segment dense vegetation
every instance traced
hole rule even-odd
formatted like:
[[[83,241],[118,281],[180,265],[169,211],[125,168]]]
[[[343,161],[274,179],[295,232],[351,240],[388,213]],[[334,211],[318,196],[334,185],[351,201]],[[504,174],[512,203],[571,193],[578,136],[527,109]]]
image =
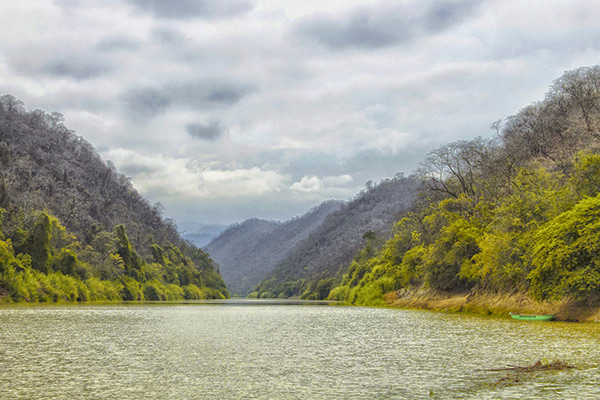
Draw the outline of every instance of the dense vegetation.
[[[392,178],[387,178],[376,184],[368,182],[365,189],[353,199],[342,206],[339,210],[328,215],[304,240],[297,242],[294,246],[277,264],[272,272],[266,276],[251,295],[253,297],[301,297],[305,299],[318,299],[326,297],[329,291],[341,277],[353,257],[364,244],[364,236],[383,239],[388,237],[393,223],[406,212],[416,195],[419,184],[413,177],[405,177],[400,173]]]
[[[171,221],[162,217],[160,205],[152,206],[135,190],[125,175],[118,173],[112,164],[104,162],[90,144],[64,126],[60,113],[47,114],[41,110],[26,111],[22,103],[10,95],[0,96],[0,301],[170,300],[227,297],[228,293],[217,269],[207,254],[182,240]]]
[[[420,202],[413,206],[410,213],[396,223],[390,240],[380,243],[374,238],[367,238],[367,244],[353,260],[343,277],[329,294],[329,298],[367,305],[385,304],[384,294],[401,289],[420,289],[442,293],[527,293],[536,300],[568,299],[598,301],[600,293],[600,66],[569,71],[554,82],[544,99],[493,125],[498,134],[494,139],[487,140],[479,138],[447,144],[429,154],[418,173],[425,185]]]
[[[277,264],[296,246],[310,235],[316,228],[320,226],[328,215],[340,209],[342,202],[330,200],[322,203],[302,215],[283,222],[252,219],[233,225],[208,244],[205,248],[216,262],[220,265],[222,274],[230,291],[235,295],[246,296],[264,277],[272,272]]]

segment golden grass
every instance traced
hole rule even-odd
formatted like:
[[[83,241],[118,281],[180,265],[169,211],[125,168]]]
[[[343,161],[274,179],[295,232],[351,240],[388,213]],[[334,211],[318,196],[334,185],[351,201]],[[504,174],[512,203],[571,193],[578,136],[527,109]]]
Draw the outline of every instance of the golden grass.
[[[436,292],[420,288],[408,290],[404,289],[386,294],[386,303],[393,307],[451,312],[462,312],[488,315],[509,316],[509,312],[524,314],[554,314],[556,320],[586,322],[600,322],[600,299],[581,301],[566,299],[550,302],[546,301],[538,302],[532,299],[525,293],[491,294],[471,291],[467,293],[453,294]]]

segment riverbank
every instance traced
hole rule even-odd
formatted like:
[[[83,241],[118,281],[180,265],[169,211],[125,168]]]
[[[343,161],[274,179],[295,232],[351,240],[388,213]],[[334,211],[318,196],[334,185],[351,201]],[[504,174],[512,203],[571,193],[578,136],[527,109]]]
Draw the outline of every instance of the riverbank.
[[[430,290],[418,289],[407,290],[402,288],[401,290],[386,294],[386,303],[392,307],[450,312],[461,312],[488,315],[508,316],[510,312],[524,314],[554,314],[556,320],[578,322],[595,322],[600,321],[600,298],[592,300],[578,301],[567,299],[550,302],[536,302],[525,293],[497,294],[491,294],[472,292],[453,294],[435,292]]]

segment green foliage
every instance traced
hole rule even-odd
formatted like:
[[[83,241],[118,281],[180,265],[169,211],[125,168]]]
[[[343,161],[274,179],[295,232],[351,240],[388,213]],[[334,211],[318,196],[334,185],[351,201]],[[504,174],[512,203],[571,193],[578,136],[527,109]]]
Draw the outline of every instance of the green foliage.
[[[350,287],[346,285],[342,285],[344,286],[338,286],[333,288],[328,295],[327,299],[329,300],[345,302],[348,300],[350,289]]]
[[[326,278],[318,281],[316,285],[312,285],[307,290],[306,295],[303,295],[302,298],[313,300],[323,300],[327,298],[331,290],[335,285],[335,278]]]
[[[597,196],[600,192],[600,154],[589,152],[591,151],[584,151],[578,154],[573,175],[571,179],[572,185],[579,197],[590,196]]]
[[[185,290],[181,287],[177,285],[173,284],[169,284],[165,286],[165,291],[167,298],[167,300],[171,301],[182,300],[186,298],[185,295]]]
[[[127,276],[122,276],[120,283],[122,284],[122,288],[120,291],[120,296],[123,300],[128,301],[138,301],[143,300],[144,296],[143,296],[141,284],[136,280],[132,278]]]
[[[207,256],[198,249],[194,254],[201,264],[201,269],[176,246],[169,244],[164,249],[157,245],[150,246],[156,263],[148,263],[141,259],[131,244],[123,225],[116,226],[114,232],[96,231],[90,239],[95,248],[90,245],[83,246],[61,226],[57,219],[43,211],[32,218],[31,231],[27,230],[27,218],[22,218],[18,225],[14,227],[11,235],[19,241],[21,254],[15,255],[11,238],[0,238],[0,301],[101,301],[124,300],[128,301],[197,299],[206,298],[226,298],[228,294],[222,279]],[[204,282],[210,282],[215,287],[206,287]]]
[[[61,272],[66,275],[75,275],[77,271],[78,260],[76,255],[73,251],[69,249],[63,248],[58,255],[54,260],[54,267],[53,269]]]
[[[486,233],[477,241],[481,251],[472,258],[472,267],[468,272],[464,270],[464,277],[472,281],[479,282],[482,288],[489,291],[497,291],[506,292],[511,290],[524,291],[526,287],[526,277],[528,269],[527,257],[528,251],[531,247],[531,235],[497,230],[492,232]]]
[[[385,276],[372,281],[368,282],[363,285],[355,287],[350,291],[349,298],[353,304],[372,306],[381,306],[385,304],[383,295],[394,290],[395,283],[391,277]]]
[[[165,265],[170,261],[165,258],[164,250],[159,246],[155,244],[150,245],[152,253],[154,261],[154,262],[158,264]]]
[[[188,284],[190,285],[183,286],[182,288],[184,292],[184,298],[187,300],[195,300],[202,299],[206,298],[206,297],[203,291],[197,286],[193,284]]]
[[[90,243],[95,257],[89,262],[103,263],[110,255],[116,251],[117,240],[114,233],[104,231],[100,231],[92,238]]]
[[[415,286],[422,282],[424,274],[423,272],[425,249],[424,244],[419,244],[406,251],[403,256],[399,268],[398,280],[401,287]]]
[[[41,212],[37,218],[32,232],[31,233],[27,242],[27,253],[32,257],[32,265],[35,269],[46,273],[51,271],[52,254],[50,244],[52,229],[50,216],[46,212]]]
[[[461,277],[470,275],[472,266],[471,262],[471,258],[479,252],[479,248],[477,244],[477,239],[480,233],[478,228],[468,221],[464,219],[457,219],[441,229],[438,239],[429,246],[423,260],[424,279],[427,285],[435,290],[444,291],[453,291],[463,289],[467,286],[466,281]]]
[[[582,199],[575,207],[551,220],[536,233],[532,257],[532,264],[534,268],[529,274],[531,281],[531,292],[534,298],[541,299],[558,299],[567,295],[579,299],[600,294],[600,226],[600,197]]]
[[[120,300],[122,299],[121,294],[123,287],[121,283],[115,281],[101,280],[97,278],[93,277],[85,281],[85,283],[88,288],[90,292],[88,300],[91,301],[109,301]]]
[[[124,225],[116,225],[114,231],[117,242],[117,246],[116,253],[120,256],[123,261],[123,265],[125,273],[128,276],[140,280],[140,271],[142,264],[141,259],[133,249],[126,233]]]
[[[164,285],[160,281],[156,280],[146,282],[143,286],[143,292],[145,300],[154,301],[165,301],[168,299],[166,291]]]
[[[226,299],[229,294],[226,290],[224,294],[222,291],[213,288],[207,287],[205,289],[204,287],[205,294],[207,299]]]

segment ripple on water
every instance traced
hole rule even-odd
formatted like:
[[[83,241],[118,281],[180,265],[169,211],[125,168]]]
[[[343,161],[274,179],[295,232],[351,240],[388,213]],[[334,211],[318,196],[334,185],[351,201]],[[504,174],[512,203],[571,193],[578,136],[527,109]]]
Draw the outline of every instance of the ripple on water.
[[[600,362],[600,326],[591,324],[527,323],[502,319],[387,309],[298,305],[272,305],[251,306],[225,305],[154,305],[0,307],[0,386],[3,399],[347,399],[495,399],[499,398],[600,399],[600,374],[597,366]],[[528,365],[540,359],[561,360],[576,365],[579,369],[526,376],[510,385],[495,385],[505,373],[480,370],[508,365]]]

